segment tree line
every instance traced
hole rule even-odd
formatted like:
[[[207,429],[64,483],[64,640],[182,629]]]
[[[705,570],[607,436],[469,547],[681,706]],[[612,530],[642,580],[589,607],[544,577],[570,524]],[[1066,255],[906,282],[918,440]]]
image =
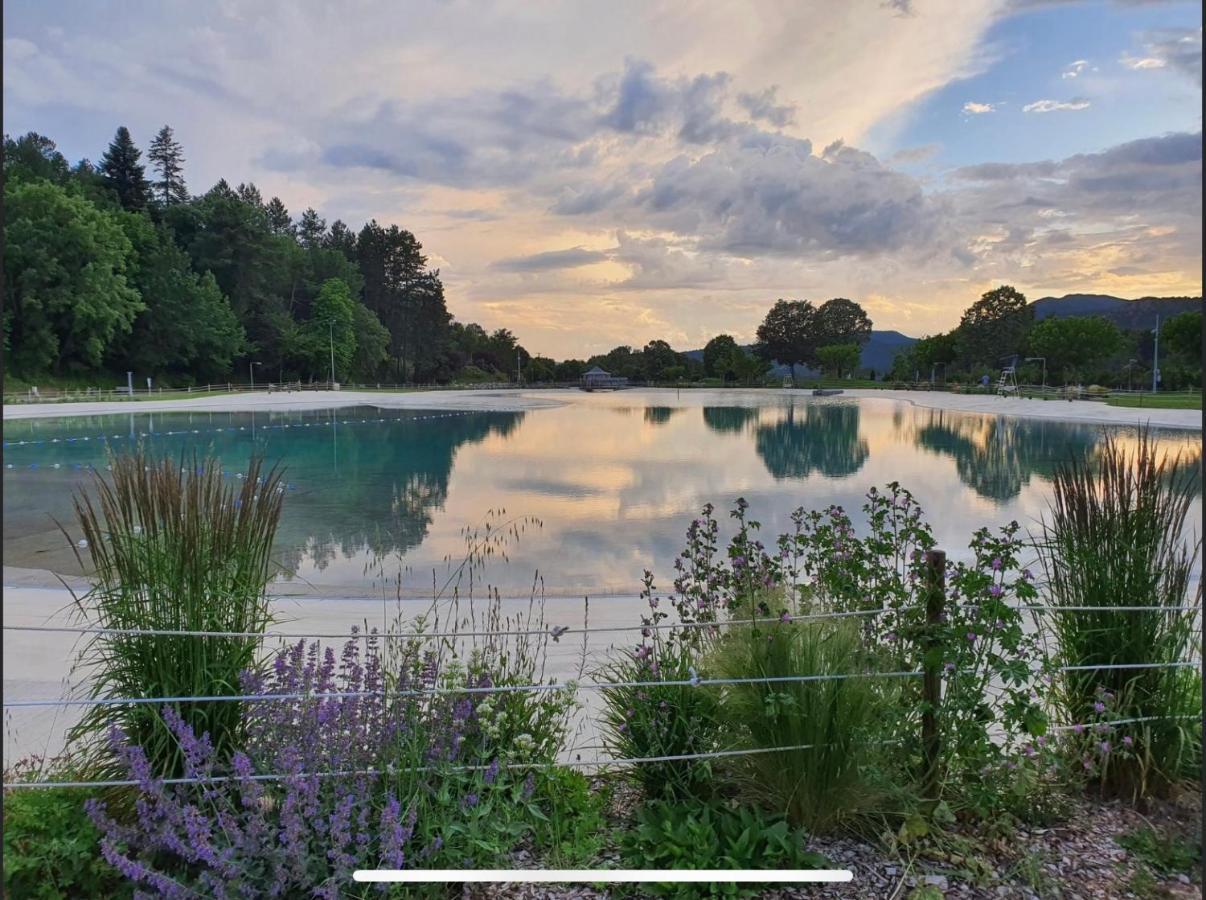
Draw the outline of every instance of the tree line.
[[[1083,383],[1150,385],[1156,353],[1154,329],[1124,329],[1104,316],[1047,317],[1038,322],[1024,294],[1006,284],[985,293],[963,313],[959,326],[947,332],[926,336],[896,357],[890,377],[905,381],[924,380],[978,379],[987,374],[994,378],[1005,366],[1014,365],[1020,382],[1058,384]],[[1161,386],[1171,389],[1201,386],[1202,313],[1185,312],[1166,319],[1160,327],[1159,368]]]
[[[22,379],[120,377],[128,370],[177,386],[203,381],[302,380],[404,383],[522,381],[571,382],[593,365],[638,382],[764,383],[772,365],[805,366],[837,378],[856,373],[873,321],[856,301],[838,297],[817,305],[805,299],[776,301],[766,314],[752,346],[741,346],[731,334],[716,335],[697,355],[677,351],[664,339],[636,348],[624,345],[586,359],[557,360],[529,353],[510,330],[457,322],[448,310],[439,270],[431,268],[419,240],[408,230],[372,220],[356,229],[309,208],[294,217],[279,197],[264,198],[254,184],[220,181],[203,194],[192,195],[185,180],[185,151],[167,125],[150,142],[145,162],[128,129],[121,126],[98,161],[69,164],[51,139],[36,133],[4,138],[5,259],[4,372]],[[1138,379],[1152,354],[1151,334],[1123,332],[1105,318],[1052,318],[1036,323],[1024,295],[1007,285],[983,294],[950,332],[928,336],[897,357],[891,376],[900,380],[979,375],[1000,369],[1002,356],[1043,357],[1052,382],[1126,369]],[[1171,319],[1162,331],[1165,384],[1200,383],[1200,313]]]
[[[439,270],[430,268],[420,241],[408,230],[370,220],[357,231],[340,220],[328,224],[314,208],[293,217],[278,196],[265,199],[255,185],[219,182],[201,195],[190,194],[184,176],[185,155],[171,128],[164,125],[149,146],[146,165],[127,128],[121,126],[96,165],[85,159],[71,166],[49,138],[33,133],[4,140],[6,301],[3,320],[6,372],[22,378],[88,376],[135,371],[177,384],[258,376],[266,382],[301,379],[409,382],[447,381],[460,373],[485,379],[532,360],[510,331],[454,321],[447,308]]]

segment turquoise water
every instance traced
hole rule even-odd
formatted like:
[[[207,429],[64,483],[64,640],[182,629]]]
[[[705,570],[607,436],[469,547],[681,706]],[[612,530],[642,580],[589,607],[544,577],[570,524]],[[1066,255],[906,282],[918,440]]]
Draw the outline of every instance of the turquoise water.
[[[838,504],[857,511],[868,488],[896,480],[918,495],[942,547],[959,557],[975,528],[1016,520],[1033,527],[1050,497],[1050,476],[1059,462],[1093,453],[1104,434],[1100,426],[924,410],[896,401],[667,391],[567,396],[565,406],[524,411],[385,410],[369,407],[299,412],[129,414],[5,422],[3,514],[5,564],[78,575],[78,564],[55,519],[74,536],[71,496],[90,479],[89,465],[104,469],[106,446],[119,451],[136,444],[190,463],[194,453],[216,455],[232,479],[254,451],[284,467],[287,491],[276,556],[283,578],[320,594],[371,595],[374,584],[404,571],[404,591],[420,592],[465,555],[467,530],[517,521],[522,528],[487,574],[503,594],[525,595],[538,575],[549,594],[634,593],[646,567],[666,582],[689,521],[710,501],[726,526],[728,506],[743,495],[770,536],[789,529],[791,510]],[[1199,453],[1200,433],[1164,431],[1158,439],[1170,449]]]

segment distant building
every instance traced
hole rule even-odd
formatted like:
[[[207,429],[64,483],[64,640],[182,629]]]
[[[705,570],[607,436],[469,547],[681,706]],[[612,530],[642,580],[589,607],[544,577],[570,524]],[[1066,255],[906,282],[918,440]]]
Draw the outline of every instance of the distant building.
[[[614,376],[596,366],[583,374],[580,380],[580,388],[585,391],[606,390],[616,390],[627,386],[627,378],[622,376]]]

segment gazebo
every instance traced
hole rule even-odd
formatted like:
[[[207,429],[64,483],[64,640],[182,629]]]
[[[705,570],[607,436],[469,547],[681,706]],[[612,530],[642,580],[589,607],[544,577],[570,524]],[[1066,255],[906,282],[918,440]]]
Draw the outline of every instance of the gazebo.
[[[614,376],[599,367],[595,366],[583,374],[580,380],[580,388],[585,391],[606,390],[614,390],[627,386],[627,378],[622,376]]]

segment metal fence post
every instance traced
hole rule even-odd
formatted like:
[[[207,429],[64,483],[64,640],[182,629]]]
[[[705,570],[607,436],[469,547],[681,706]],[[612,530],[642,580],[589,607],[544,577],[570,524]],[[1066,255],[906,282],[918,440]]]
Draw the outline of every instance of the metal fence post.
[[[922,798],[928,802],[935,803],[940,799],[941,768],[940,763],[940,739],[938,721],[941,698],[942,655],[939,631],[945,595],[945,577],[946,553],[940,550],[928,550],[925,555],[925,631],[923,641],[923,707],[921,727],[922,746],[925,768],[922,787]]]

